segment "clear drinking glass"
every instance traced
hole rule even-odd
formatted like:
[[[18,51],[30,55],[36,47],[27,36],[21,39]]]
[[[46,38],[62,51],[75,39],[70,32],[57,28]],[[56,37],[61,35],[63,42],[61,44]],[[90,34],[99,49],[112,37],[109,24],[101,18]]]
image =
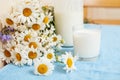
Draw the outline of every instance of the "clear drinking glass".
[[[73,29],[73,37],[74,51],[74,55],[79,57],[80,60],[93,60],[98,58],[96,57],[98,57],[100,53],[99,54],[100,48],[101,36],[101,32],[100,28],[80,28],[80,26],[74,26]]]

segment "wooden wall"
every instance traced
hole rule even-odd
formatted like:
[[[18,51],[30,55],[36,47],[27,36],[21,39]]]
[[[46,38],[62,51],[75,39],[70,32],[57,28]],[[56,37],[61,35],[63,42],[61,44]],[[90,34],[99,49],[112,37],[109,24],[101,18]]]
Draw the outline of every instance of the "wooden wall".
[[[84,0],[84,19],[88,21],[89,23],[102,24],[115,24],[120,25],[120,16],[119,18],[120,14],[119,15],[120,11],[120,0]],[[102,17],[104,18],[101,18]]]

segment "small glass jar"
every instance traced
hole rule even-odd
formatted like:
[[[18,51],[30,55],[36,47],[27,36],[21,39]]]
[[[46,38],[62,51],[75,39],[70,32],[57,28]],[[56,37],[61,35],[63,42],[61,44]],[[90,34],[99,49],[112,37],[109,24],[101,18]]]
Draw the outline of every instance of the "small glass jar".
[[[98,52],[100,52],[100,48],[101,36],[101,29],[99,28],[80,28],[80,26],[74,26],[73,31],[73,36],[74,50],[74,55],[79,57],[80,60],[88,60],[97,59],[97,57],[98,57],[100,53]]]

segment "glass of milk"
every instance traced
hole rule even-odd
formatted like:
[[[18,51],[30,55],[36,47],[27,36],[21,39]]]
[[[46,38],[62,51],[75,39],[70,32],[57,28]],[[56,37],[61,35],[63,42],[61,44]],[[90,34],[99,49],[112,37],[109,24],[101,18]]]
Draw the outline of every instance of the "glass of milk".
[[[80,26],[74,26],[73,31],[73,36],[74,50],[74,55],[78,57],[79,57],[80,60],[93,60],[97,59],[97,58],[99,55],[100,48],[101,36],[101,31],[99,27],[99,29],[97,28],[98,29],[88,28],[80,28]]]

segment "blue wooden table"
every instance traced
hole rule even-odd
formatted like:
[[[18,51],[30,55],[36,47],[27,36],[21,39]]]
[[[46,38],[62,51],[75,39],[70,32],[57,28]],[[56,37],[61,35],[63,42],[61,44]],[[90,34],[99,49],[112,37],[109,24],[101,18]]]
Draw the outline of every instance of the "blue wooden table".
[[[9,64],[0,70],[0,80],[120,80],[120,26],[114,25],[113,26],[107,25],[101,25],[87,24],[84,26],[89,27],[101,27],[102,32],[101,45],[100,54],[99,58],[95,61],[94,62],[82,61],[77,61],[75,64],[77,68],[77,70],[71,73],[66,73],[62,68],[63,65],[56,63],[55,64],[55,68],[54,73],[48,76],[40,76],[34,75],[33,70],[34,72],[34,69],[32,65],[31,67],[27,66],[19,67],[12,64]],[[73,51],[73,48],[64,48],[64,50],[69,51]]]

